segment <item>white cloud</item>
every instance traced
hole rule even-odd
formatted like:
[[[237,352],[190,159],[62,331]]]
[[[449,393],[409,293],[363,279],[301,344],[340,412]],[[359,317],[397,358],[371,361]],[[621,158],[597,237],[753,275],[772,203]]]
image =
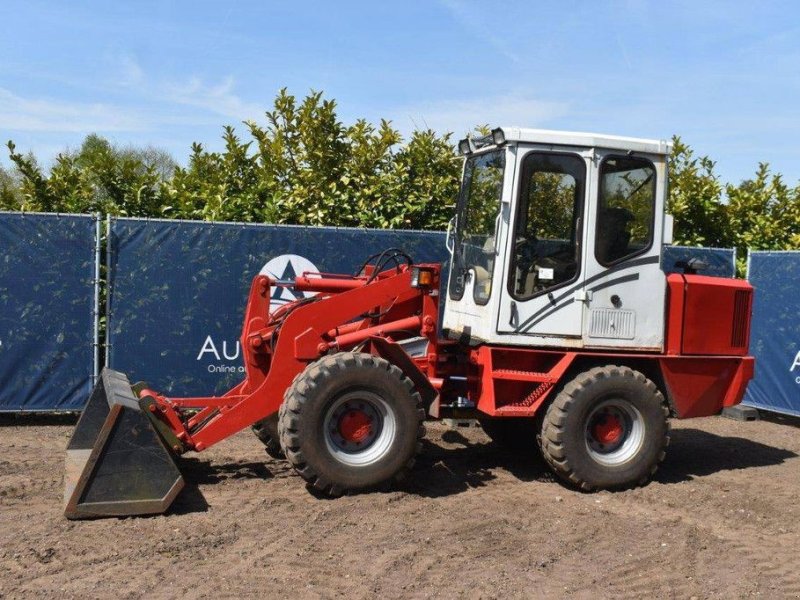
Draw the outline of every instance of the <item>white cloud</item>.
[[[134,57],[127,55],[123,55],[119,60],[119,76],[118,83],[123,86],[128,87],[132,87],[140,85],[144,80],[144,72]]]
[[[4,131],[17,142],[19,147],[33,150],[46,165],[68,143],[78,144],[87,133],[99,133],[114,139],[154,143],[153,136],[168,133],[160,145],[178,154],[182,154],[199,131],[218,131],[219,125],[227,121],[234,124],[242,120],[263,118],[265,107],[244,101],[236,92],[235,80],[229,76],[215,83],[197,76],[173,80],[155,77],[142,68],[134,56],[128,54],[110,57],[114,67],[101,84],[72,81],[65,82],[72,88],[80,88],[83,98],[63,99],[51,96],[22,94],[16,90],[0,87],[0,131]]]
[[[238,120],[254,119],[260,117],[265,110],[262,106],[244,101],[234,92],[235,78],[228,76],[219,84],[207,84],[197,77],[193,77],[185,81],[153,85],[153,92],[166,100],[183,105],[196,107],[227,117],[234,118]]]
[[[493,127],[501,126],[540,127],[550,121],[561,117],[567,113],[568,106],[562,103],[539,100],[518,95],[507,95],[503,96],[480,97],[450,101],[438,101],[397,110],[398,117],[394,123],[405,133],[418,128],[430,128],[438,132],[452,131],[458,136],[470,131],[476,125],[488,124]]]
[[[492,32],[492,24],[494,20],[486,18],[486,13],[482,14],[475,6],[469,6],[464,2],[456,0],[441,0],[442,4],[446,7],[457,21],[472,35],[477,39],[486,43],[508,59],[516,63],[522,62],[520,57],[512,50],[512,46],[503,39]],[[486,4],[491,12],[498,9],[492,4]]]
[[[261,118],[268,106],[245,101],[235,92],[236,82],[232,76],[228,76],[215,83],[197,76],[191,76],[179,79],[154,78],[144,70],[134,56],[127,54],[109,57],[113,65],[113,74],[107,76],[102,85],[71,81],[57,81],[79,87],[85,96],[105,98],[103,102],[72,101],[45,97],[26,97],[0,86],[0,128],[16,131],[75,132],[153,131],[163,126],[219,125],[221,116],[236,122]]]
[[[76,132],[96,132],[135,131],[147,129],[149,124],[144,116],[128,108],[102,103],[71,102],[62,100],[56,101],[48,99],[22,97],[4,88],[0,88],[0,128],[15,131]]]
[[[220,116],[237,121],[260,118],[266,108],[243,100],[235,93],[235,80],[229,76],[218,83],[208,83],[197,76],[180,81],[156,81],[149,77],[132,56],[124,56],[119,59],[114,81],[108,82],[103,94],[104,98],[119,96],[114,90],[124,90],[126,102],[92,102],[24,96],[0,86],[0,129],[11,131],[46,132],[50,134],[65,133],[99,133],[152,131],[167,125],[198,125],[218,122]],[[93,95],[99,95],[102,90],[95,90]]]
[[[236,83],[232,76],[225,77],[217,83],[210,83],[197,75],[179,79],[157,79],[148,75],[132,55],[124,55],[116,58],[118,75],[113,84],[125,89],[127,93],[145,97],[150,102],[154,101],[164,107],[173,109],[187,106],[199,109],[204,113],[222,116],[240,121],[248,119],[255,119],[261,116],[265,110],[262,106],[244,101],[235,91]],[[198,119],[202,119],[202,114],[193,115]]]

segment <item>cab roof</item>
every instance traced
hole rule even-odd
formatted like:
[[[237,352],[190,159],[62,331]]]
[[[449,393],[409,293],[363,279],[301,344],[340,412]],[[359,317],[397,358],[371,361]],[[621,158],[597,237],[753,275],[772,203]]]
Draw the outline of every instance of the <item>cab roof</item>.
[[[669,154],[672,146],[670,141],[609,135],[603,134],[524,128],[512,127],[501,127],[507,142],[533,143],[572,146],[591,147],[621,150],[630,150],[635,152],[665,155]]]

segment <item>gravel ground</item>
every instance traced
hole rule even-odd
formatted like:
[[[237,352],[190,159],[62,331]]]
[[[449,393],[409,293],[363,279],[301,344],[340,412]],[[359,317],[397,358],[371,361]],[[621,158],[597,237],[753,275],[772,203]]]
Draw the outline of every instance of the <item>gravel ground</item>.
[[[672,441],[665,462],[651,485],[626,492],[582,494],[554,482],[537,456],[515,456],[490,443],[479,428],[429,424],[426,444],[410,479],[394,491],[329,500],[313,496],[285,462],[269,459],[250,431],[181,462],[189,485],[166,516],[69,522],[62,515],[64,449],[75,422],[65,418],[5,418],[0,425],[0,597],[154,597],[419,598],[595,598],[599,597],[718,598],[800,598],[800,427],[797,421],[779,420],[742,423],[715,417],[674,423]]]

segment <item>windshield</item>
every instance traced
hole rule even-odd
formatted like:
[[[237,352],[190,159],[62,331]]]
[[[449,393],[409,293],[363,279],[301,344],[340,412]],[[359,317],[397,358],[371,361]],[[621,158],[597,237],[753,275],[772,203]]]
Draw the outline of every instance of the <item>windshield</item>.
[[[484,304],[488,301],[491,290],[492,276],[496,254],[495,242],[497,217],[499,213],[505,162],[505,154],[502,149],[468,158],[465,166],[463,182],[459,198],[455,228],[455,243],[453,251],[453,272],[450,279],[449,295],[454,300],[460,300],[463,296],[466,276],[474,276],[474,301],[479,304]]]

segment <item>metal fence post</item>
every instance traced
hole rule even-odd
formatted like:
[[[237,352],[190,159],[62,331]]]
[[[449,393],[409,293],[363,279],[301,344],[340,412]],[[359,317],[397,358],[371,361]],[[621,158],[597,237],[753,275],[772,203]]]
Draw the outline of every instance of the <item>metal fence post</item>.
[[[112,284],[111,258],[112,252],[111,248],[112,240],[112,232],[111,228],[112,218],[109,213],[106,217],[106,254],[105,258],[106,270],[106,287],[105,310],[106,323],[105,340],[105,366],[110,366],[110,346],[111,306]]]
[[[100,346],[99,333],[100,327],[99,323],[100,317],[100,262],[102,258],[101,251],[101,238],[102,232],[101,228],[102,218],[102,213],[95,213],[94,217],[95,223],[95,252],[93,286],[93,372],[93,385],[95,384],[99,375]]]

